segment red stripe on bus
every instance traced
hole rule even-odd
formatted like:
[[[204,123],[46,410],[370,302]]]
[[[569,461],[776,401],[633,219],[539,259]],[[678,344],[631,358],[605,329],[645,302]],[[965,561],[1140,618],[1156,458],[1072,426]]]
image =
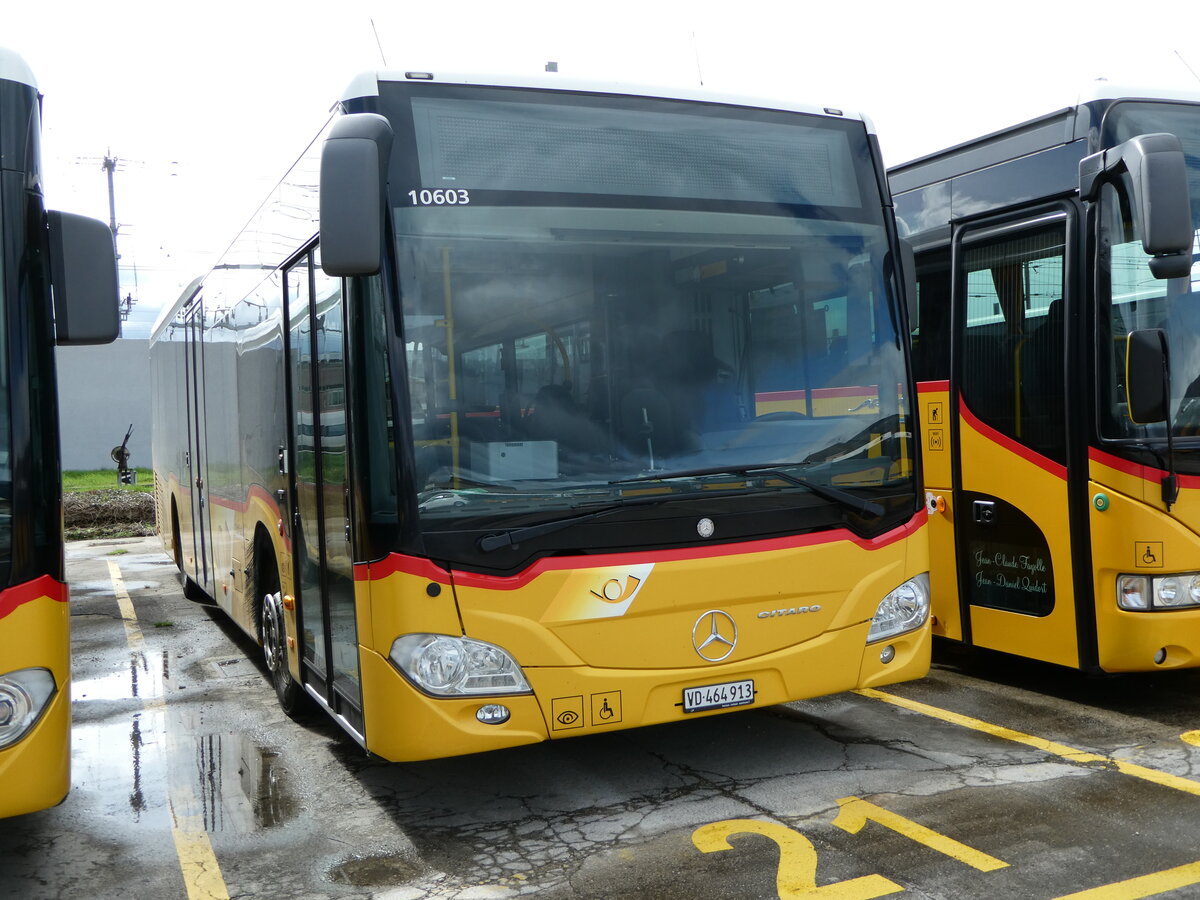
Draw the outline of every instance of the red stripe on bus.
[[[1157,485],[1168,475],[1166,471],[1118,457],[1094,447],[1089,447],[1089,459],[1094,462]],[[1177,475],[1179,486],[1183,488],[1195,489],[1200,488],[1200,476],[1190,475]]]
[[[949,391],[949,380],[932,380],[932,381],[917,382],[917,393],[945,392]]]
[[[0,619],[4,618],[26,603],[45,597],[58,602],[67,602],[68,598],[67,586],[48,575],[44,575],[31,581],[0,591]]]
[[[967,424],[986,438],[1006,450],[1062,480],[1066,479],[1067,473],[1065,465],[1055,462],[996,430],[975,417],[970,411],[960,394],[959,401],[960,414]]]
[[[610,567],[722,557],[792,549],[844,541],[849,541],[868,551],[877,550],[914,535],[929,518],[922,510],[904,524],[873,539],[862,539],[846,529],[725,545],[721,547],[704,546],[681,549],[607,554],[578,557],[548,557],[540,559],[521,573],[511,576],[493,576],[456,570],[451,573],[426,559],[394,553],[376,562],[355,565],[355,581],[382,579],[396,573],[408,574],[449,585],[452,579],[456,584],[498,590],[514,590],[523,587],[542,574],[548,571]]]

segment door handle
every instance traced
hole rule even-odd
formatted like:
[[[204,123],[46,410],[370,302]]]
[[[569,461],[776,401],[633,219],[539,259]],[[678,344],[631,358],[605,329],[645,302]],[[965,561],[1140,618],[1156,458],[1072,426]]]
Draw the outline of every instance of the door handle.
[[[994,501],[975,500],[972,507],[974,522],[979,525],[988,526],[996,525],[997,519],[997,512]]]

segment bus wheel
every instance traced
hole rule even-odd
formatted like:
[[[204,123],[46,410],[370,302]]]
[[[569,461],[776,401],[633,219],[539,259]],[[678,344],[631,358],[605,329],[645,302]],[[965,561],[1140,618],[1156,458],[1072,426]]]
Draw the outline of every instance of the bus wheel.
[[[309,709],[310,701],[302,686],[293,678],[289,670],[282,599],[277,577],[273,571],[267,574],[268,579],[259,606],[259,625],[265,663],[279,702],[285,713],[292,718],[300,720]]]

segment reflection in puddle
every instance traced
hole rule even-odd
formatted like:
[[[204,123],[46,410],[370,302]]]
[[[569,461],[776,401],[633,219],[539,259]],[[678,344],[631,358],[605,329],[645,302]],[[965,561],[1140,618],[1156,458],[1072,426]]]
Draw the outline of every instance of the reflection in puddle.
[[[206,831],[245,831],[276,826],[296,815],[298,804],[290,789],[277,751],[261,747],[243,734],[214,734],[195,738],[194,767],[198,782],[196,796],[199,809],[194,812],[201,817]]]
[[[142,762],[141,757],[143,742],[141,732],[140,714],[133,717],[130,739],[132,758],[133,785],[130,795],[130,806],[134,813],[134,820],[139,821],[141,812],[148,808],[142,784]]]

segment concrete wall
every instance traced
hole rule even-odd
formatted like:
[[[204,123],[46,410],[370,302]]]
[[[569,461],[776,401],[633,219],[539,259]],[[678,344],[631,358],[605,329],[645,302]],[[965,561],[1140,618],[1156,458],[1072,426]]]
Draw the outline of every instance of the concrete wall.
[[[113,469],[116,484],[116,465],[110,457],[111,449],[120,445],[131,423],[135,427],[128,443],[131,466],[149,468],[151,464],[151,440],[150,370],[147,340],[121,339],[110,345],[56,348],[61,439],[63,469]]]

